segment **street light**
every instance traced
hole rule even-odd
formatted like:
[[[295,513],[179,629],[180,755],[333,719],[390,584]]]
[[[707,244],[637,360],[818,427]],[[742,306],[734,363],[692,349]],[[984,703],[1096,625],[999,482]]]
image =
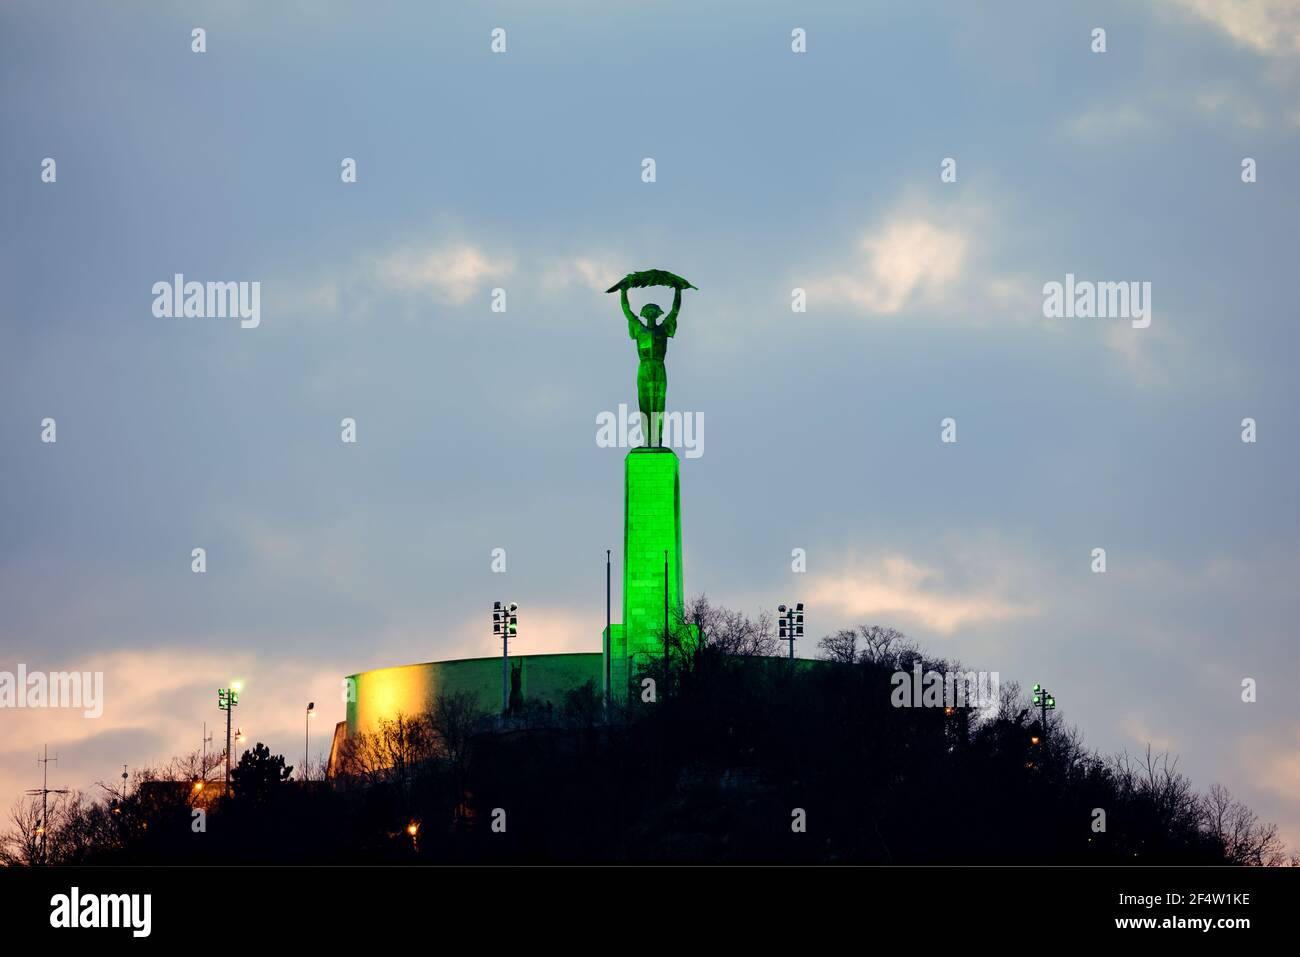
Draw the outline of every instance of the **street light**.
[[[206,721],[203,724],[203,739],[201,765],[201,771],[203,779],[206,780],[206,776],[208,772],[206,761],[207,748],[212,743],[212,736],[206,731]]]
[[[789,640],[789,657],[792,662],[794,658],[793,649],[795,640],[804,638],[804,604],[800,602],[789,608],[784,604],[778,605],[778,634],[779,640]]]
[[[305,723],[305,741],[303,771],[303,780],[307,780],[308,768],[309,740],[310,726],[310,720],[314,713],[314,702],[309,702],[306,712]]]
[[[493,634],[501,638],[503,653],[502,676],[502,715],[507,714],[509,707],[508,645],[510,638],[517,635],[518,620],[517,615],[518,603],[495,601],[493,607]]]

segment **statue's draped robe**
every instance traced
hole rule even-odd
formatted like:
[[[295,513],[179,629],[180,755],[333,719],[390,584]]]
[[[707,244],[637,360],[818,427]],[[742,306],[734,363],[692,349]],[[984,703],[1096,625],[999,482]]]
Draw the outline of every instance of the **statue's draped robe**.
[[[629,320],[629,335],[636,341],[640,361],[637,378],[638,403],[647,445],[660,445],[662,438],[662,420],[665,409],[667,380],[664,359],[666,355],[667,340],[675,334],[676,317],[652,327],[638,320]]]

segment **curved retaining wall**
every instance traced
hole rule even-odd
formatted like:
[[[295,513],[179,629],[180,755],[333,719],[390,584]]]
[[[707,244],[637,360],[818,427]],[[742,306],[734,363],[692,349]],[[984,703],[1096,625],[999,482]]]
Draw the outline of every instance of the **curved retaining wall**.
[[[466,693],[472,695],[485,713],[498,712],[501,706],[501,658],[493,657],[451,660],[376,669],[349,676],[346,729],[348,735],[374,731],[382,718],[393,718],[399,713],[414,714],[431,710],[439,694]],[[579,687],[589,680],[594,681],[598,690],[602,687],[603,654],[596,652],[519,656],[510,658],[511,669],[520,669],[520,690],[524,700],[549,702],[558,707],[562,705],[565,692]]]

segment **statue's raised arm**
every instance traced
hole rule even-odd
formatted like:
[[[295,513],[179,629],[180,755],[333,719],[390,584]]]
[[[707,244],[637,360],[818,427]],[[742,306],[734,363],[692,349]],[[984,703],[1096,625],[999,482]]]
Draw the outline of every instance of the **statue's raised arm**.
[[[675,336],[677,325],[677,318],[680,310],[682,299],[682,290],[680,287],[675,289],[673,305],[663,324],[666,336],[671,337]]]
[[[621,288],[621,306],[629,325],[629,337],[636,340],[637,334],[637,330],[642,327],[642,324],[631,308],[628,296],[627,287]]]

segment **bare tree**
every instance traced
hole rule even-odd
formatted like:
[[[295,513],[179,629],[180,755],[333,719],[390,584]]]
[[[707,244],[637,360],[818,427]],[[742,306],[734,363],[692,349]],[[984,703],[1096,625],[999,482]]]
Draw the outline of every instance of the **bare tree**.
[[[26,797],[15,801],[9,812],[11,829],[0,838],[0,863],[9,866],[31,866],[41,861],[41,836],[40,831],[42,815],[40,800]]]
[[[1024,707],[1024,703],[1021,698],[1020,684],[1014,680],[999,685],[997,710],[995,720],[1019,725],[1029,713],[1029,709]]]
[[[826,660],[843,664],[852,664],[857,662],[858,658],[857,642],[858,638],[857,630],[850,628],[837,631],[820,639],[818,646],[822,657]]]
[[[874,625],[869,627],[860,625],[858,631],[864,646],[860,658],[867,662],[892,666],[896,666],[900,655],[906,652],[913,652],[914,648],[903,633],[893,628]]]
[[[1222,847],[1225,859],[1234,864],[1257,866],[1280,866],[1287,862],[1286,849],[1274,824],[1261,822],[1255,812],[1234,798],[1227,788],[1217,782],[1212,784],[1200,802],[1203,827]]]
[[[821,639],[819,646],[825,659],[847,664],[858,662],[893,667],[898,667],[902,658],[916,654],[915,648],[902,632],[890,627],[877,625],[860,625],[856,628],[842,629]]]
[[[1202,811],[1200,800],[1193,791],[1189,779],[1176,771],[1177,759],[1166,752],[1154,755],[1148,743],[1144,756],[1138,759],[1131,758],[1126,752],[1113,759],[1110,764],[1120,795],[1144,800],[1152,809],[1166,832],[1190,832],[1199,829]]]
[[[398,713],[393,719],[381,719],[373,732],[359,732],[348,737],[340,748],[339,761],[340,774],[368,784],[389,784],[403,793],[408,793],[417,769],[436,755],[437,737],[428,714],[411,716]]]
[[[430,725],[436,740],[437,750],[451,772],[456,798],[454,815],[456,820],[461,820],[467,813],[466,794],[469,782],[472,752],[472,739],[484,715],[474,696],[463,692],[449,694],[439,694],[430,717]]]
[[[116,800],[110,804],[89,799],[83,792],[74,792],[62,808],[56,826],[59,863],[77,863],[97,854],[119,849],[123,846],[125,836],[122,817],[122,809]]]
[[[688,603],[674,632],[675,643],[680,652],[693,652],[696,656],[706,653],[735,657],[771,656],[778,652],[779,646],[772,617],[766,610],[753,619],[741,612],[711,605],[705,595],[699,595]]]
[[[184,755],[173,758],[163,769],[164,779],[190,781],[209,780],[217,770],[224,767],[224,753],[217,751],[205,753],[197,749]]]
[[[338,775],[342,780],[351,779],[368,785],[383,784],[392,786],[407,796],[416,780],[439,762],[445,763],[462,790],[469,774],[472,739],[484,715],[474,696],[462,692],[439,695],[428,713],[413,715],[399,714],[391,719],[381,719],[374,731],[351,734],[340,746],[338,757]]]

